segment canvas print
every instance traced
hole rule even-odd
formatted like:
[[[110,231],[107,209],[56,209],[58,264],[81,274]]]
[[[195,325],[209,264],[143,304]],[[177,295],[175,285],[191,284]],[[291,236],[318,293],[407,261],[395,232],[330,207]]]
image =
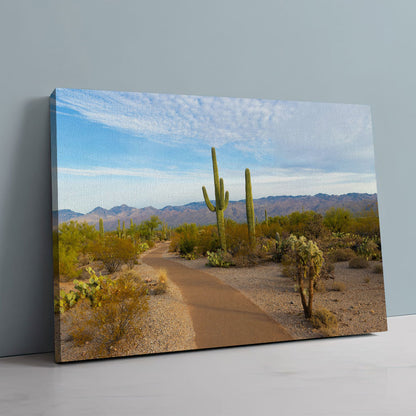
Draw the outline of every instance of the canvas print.
[[[386,330],[385,299],[370,107],[359,105],[66,89],[56,89],[51,96],[51,108],[56,361],[61,362],[360,334]]]

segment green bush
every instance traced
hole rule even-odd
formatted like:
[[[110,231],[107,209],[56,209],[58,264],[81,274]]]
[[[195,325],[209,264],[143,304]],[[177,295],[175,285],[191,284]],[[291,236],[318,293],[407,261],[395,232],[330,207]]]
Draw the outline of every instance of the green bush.
[[[349,267],[355,269],[362,269],[370,267],[368,262],[365,258],[361,257],[355,257],[349,261]]]
[[[208,260],[207,265],[213,267],[221,267],[226,268],[231,266],[232,265],[230,262],[226,261],[226,254],[223,250],[219,250],[216,252],[207,252],[207,258]]]
[[[141,318],[148,309],[148,302],[147,287],[140,279],[139,281],[128,272],[123,274],[116,280],[107,279],[103,280],[104,285],[96,289],[94,298],[100,298],[92,304],[84,298],[75,305],[71,310],[64,314],[64,319],[70,319],[69,333],[75,345],[83,346],[89,358],[100,358],[128,354],[127,348],[123,348],[122,342],[138,342],[141,330]]]
[[[339,262],[348,261],[355,257],[356,257],[356,253],[350,248],[337,248],[329,252],[328,257],[329,258],[331,262]]]
[[[101,260],[107,269],[109,273],[113,273],[119,270],[122,264],[126,264],[130,267],[132,267],[137,257],[137,250],[130,239],[121,239],[113,235],[109,235],[98,241],[90,248],[96,260]]]

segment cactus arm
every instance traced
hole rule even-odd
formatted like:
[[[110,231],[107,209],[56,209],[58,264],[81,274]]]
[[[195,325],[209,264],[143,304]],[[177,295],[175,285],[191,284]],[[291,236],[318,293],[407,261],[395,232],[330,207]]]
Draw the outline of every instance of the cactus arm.
[[[219,209],[222,210],[224,209],[224,183],[223,178],[220,178],[220,192],[219,205]]]
[[[227,191],[226,190],[225,195],[224,208],[222,209],[226,210],[228,206],[229,198],[229,192]]]
[[[216,210],[214,206],[209,199],[205,186],[203,186],[202,189],[205,202],[207,206],[210,211],[215,212]]]

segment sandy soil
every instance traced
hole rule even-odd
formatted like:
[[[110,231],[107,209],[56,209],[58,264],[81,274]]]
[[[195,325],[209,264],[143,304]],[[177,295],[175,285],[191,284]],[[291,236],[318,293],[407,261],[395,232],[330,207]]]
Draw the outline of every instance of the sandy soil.
[[[168,279],[168,285],[166,293],[149,297],[149,310],[140,323],[140,327],[142,332],[141,336],[124,342],[120,351],[115,351],[113,356],[137,355],[164,352],[190,350],[196,348],[193,326],[188,307],[184,304],[181,292],[175,284]],[[81,347],[75,346],[68,335],[71,321],[67,312],[62,315],[61,324],[61,339],[62,361],[73,361],[91,358],[88,344]],[[156,280],[156,271],[145,264],[135,265],[134,269],[143,279]],[[72,282],[60,283],[60,288],[68,291],[73,287]]]
[[[206,259],[202,258],[190,261],[183,259],[172,253],[165,256],[191,268],[203,270],[215,276],[231,286],[239,290],[271,317],[288,329],[294,337],[301,339],[321,337],[319,331],[313,328],[310,322],[304,318],[299,294],[294,290],[294,281],[290,278],[283,276],[281,264],[268,263],[250,268],[215,268],[206,266]],[[326,308],[336,315],[339,323],[339,335],[351,335],[382,331],[387,330],[383,276],[372,272],[372,267],[377,262],[372,262],[369,269],[350,269],[347,262],[340,262],[335,265],[335,282],[341,282],[345,284],[345,291],[334,291],[334,280],[323,280],[325,291],[315,292],[314,304],[315,309]]]

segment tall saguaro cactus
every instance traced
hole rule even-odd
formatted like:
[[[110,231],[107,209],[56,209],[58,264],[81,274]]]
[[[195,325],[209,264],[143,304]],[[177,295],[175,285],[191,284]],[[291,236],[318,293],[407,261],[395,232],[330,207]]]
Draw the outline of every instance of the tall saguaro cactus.
[[[216,152],[214,147],[211,148],[214,180],[215,194],[215,206],[211,203],[206,190],[205,186],[202,187],[203,194],[205,202],[209,210],[216,213],[217,224],[220,244],[222,250],[226,250],[225,226],[224,223],[224,212],[228,206],[229,198],[229,192],[224,190],[224,183],[223,178],[219,178],[218,171],[216,156]]]
[[[104,230],[103,219],[101,218],[99,218],[99,232],[100,238],[103,238],[104,236]]]
[[[248,168],[245,171],[245,181],[246,203],[246,211],[248,230],[249,244],[252,249],[255,245],[255,218],[252,191],[250,171]]]

